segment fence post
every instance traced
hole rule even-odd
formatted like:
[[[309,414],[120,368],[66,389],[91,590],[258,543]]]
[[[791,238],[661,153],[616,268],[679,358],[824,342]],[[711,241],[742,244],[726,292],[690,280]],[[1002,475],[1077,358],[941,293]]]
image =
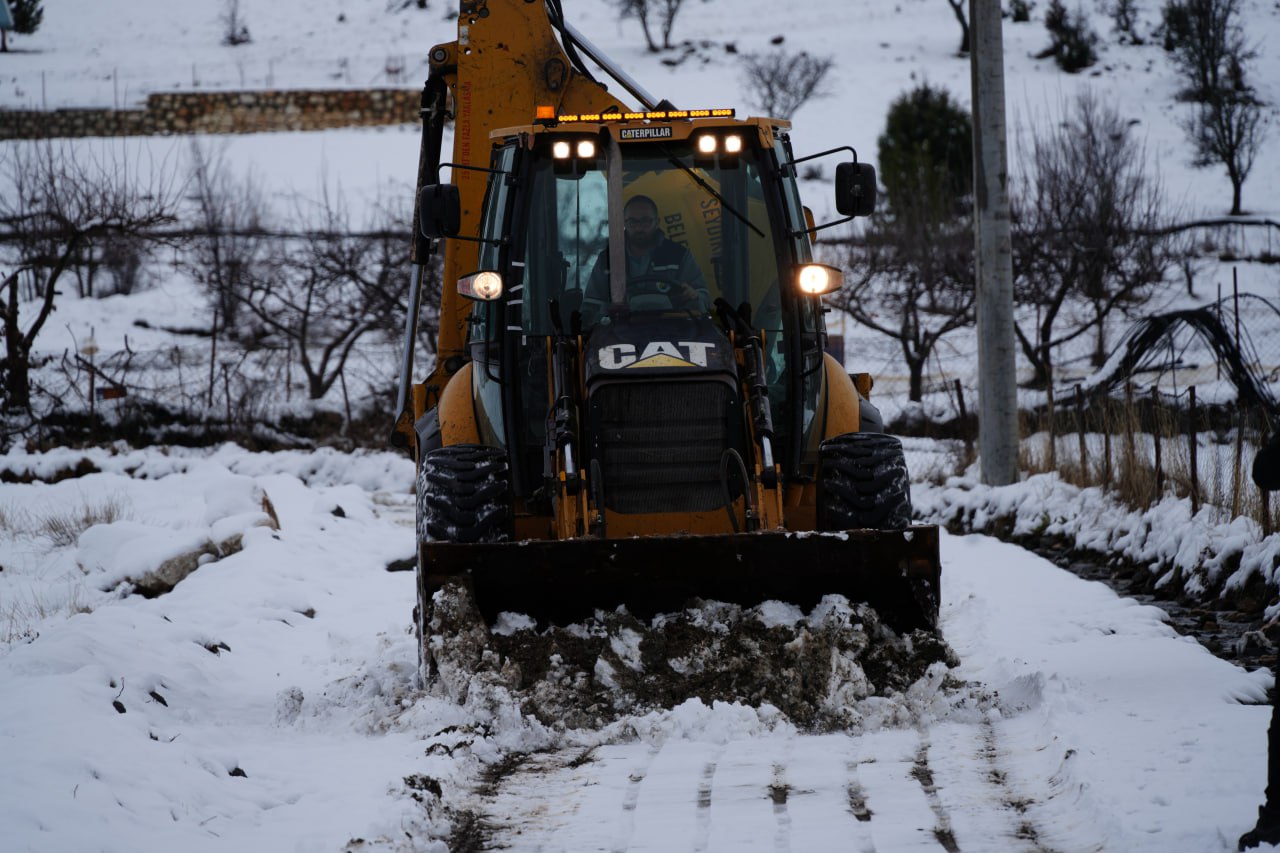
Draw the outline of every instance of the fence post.
[[[1089,484],[1089,468],[1087,454],[1087,447],[1083,408],[1083,395],[1081,385],[1076,384],[1074,394],[1074,399],[1078,437],[1079,461],[1081,481],[1081,487]]]
[[[1197,515],[1199,508],[1199,479],[1197,451],[1196,402],[1196,387],[1193,385],[1189,387],[1188,436],[1191,488],[1191,510],[1192,516]]]
[[[217,345],[219,312],[219,308],[215,301],[211,333],[211,345],[209,379],[209,384],[206,405],[207,409],[211,409],[214,401],[215,385],[215,367],[217,355]]]
[[[1055,405],[1053,383],[1051,378],[1046,387],[1046,395],[1049,441],[1049,469],[1057,471],[1056,444]]]
[[[1112,432],[1113,421],[1111,414],[1113,407],[1113,401],[1109,393],[1104,398],[1101,423],[1103,438],[1103,475],[1102,479],[1104,488],[1110,488],[1113,484],[1112,473],[1113,469],[1112,462]]]
[[[1124,459],[1124,465],[1128,466],[1130,476],[1132,476],[1136,462],[1136,453],[1134,432],[1135,428],[1133,414],[1134,410],[1133,389],[1131,381],[1126,381],[1125,388],[1124,435],[1125,440]],[[1122,476],[1124,476],[1122,467]]]
[[[1232,494],[1231,515],[1233,519],[1240,515],[1242,503],[1241,492],[1243,481],[1242,473],[1243,461],[1243,444],[1244,424],[1246,416],[1244,406],[1237,401],[1236,418],[1236,430],[1232,476]]]
[[[953,381],[957,397],[961,425],[960,430],[964,441],[967,459],[972,459],[973,455],[973,442],[970,428],[969,428],[967,411],[961,379],[957,378]]]
[[[1164,490],[1164,473],[1162,467],[1162,454],[1160,430],[1157,428],[1159,407],[1160,403],[1158,387],[1152,386],[1152,435],[1154,450],[1155,474],[1155,487],[1154,502],[1159,502]]]

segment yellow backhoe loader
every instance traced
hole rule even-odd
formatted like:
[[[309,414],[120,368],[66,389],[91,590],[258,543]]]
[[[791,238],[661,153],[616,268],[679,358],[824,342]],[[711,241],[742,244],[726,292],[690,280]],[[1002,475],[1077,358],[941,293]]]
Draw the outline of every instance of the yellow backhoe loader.
[[[487,621],[508,610],[557,624],[623,605],[638,616],[674,610],[697,598],[753,605],[774,598],[807,608],[832,592],[873,605],[886,623],[904,630],[936,627],[939,586],[938,532],[934,526],[912,526],[908,476],[900,442],[886,433],[869,399],[871,377],[849,373],[826,352],[822,297],[841,286],[841,270],[815,262],[810,239],[821,228],[874,211],[876,174],[850,147],[797,159],[785,120],[737,117],[723,105],[659,103],[564,20],[558,0],[462,0],[456,41],[433,47],[423,99],[411,295],[393,443],[411,450],[417,462],[419,626],[424,642],[433,593],[450,581],[464,581]],[[414,382],[414,347],[427,263],[443,244],[439,337],[434,371]],[[834,155],[836,221],[818,227],[796,189],[799,162]],[[440,162],[445,124],[452,121],[452,160]],[[593,78],[588,61],[611,79],[610,88]]]

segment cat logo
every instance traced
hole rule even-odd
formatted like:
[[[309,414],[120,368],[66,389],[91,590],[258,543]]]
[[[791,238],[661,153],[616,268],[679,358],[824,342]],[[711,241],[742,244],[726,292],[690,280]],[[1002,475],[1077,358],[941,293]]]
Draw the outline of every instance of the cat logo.
[[[714,350],[714,344],[700,341],[682,341],[678,342],[654,341],[647,344],[642,352],[637,356],[635,345],[627,343],[612,344],[601,348],[598,353],[600,367],[608,371],[626,368],[699,367],[706,367],[708,363],[708,353]]]

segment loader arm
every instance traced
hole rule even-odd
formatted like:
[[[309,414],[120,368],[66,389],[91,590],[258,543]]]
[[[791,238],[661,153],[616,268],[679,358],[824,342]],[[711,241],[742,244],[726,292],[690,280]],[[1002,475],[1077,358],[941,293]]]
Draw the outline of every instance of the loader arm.
[[[520,0],[463,0],[458,18],[459,40],[434,46],[429,53],[430,74],[423,93],[423,140],[420,150],[417,190],[439,181],[444,124],[452,118],[453,142],[449,164],[472,168],[453,169],[451,181],[459,191],[461,206],[460,235],[477,234],[488,175],[475,169],[489,167],[491,130],[531,123],[539,106],[551,107],[555,112],[589,113],[630,108],[584,72],[579,61],[572,61],[557,36],[551,20],[558,19],[558,4]],[[478,242],[447,239],[442,263],[440,320],[435,369],[410,393],[412,357],[403,365],[393,443],[415,448],[414,422],[438,401],[446,383],[466,362],[467,320],[472,304],[457,293],[457,279],[477,269]],[[424,268],[433,248],[420,234],[420,199],[415,197],[413,256],[414,282],[406,340],[406,357],[411,355]]]

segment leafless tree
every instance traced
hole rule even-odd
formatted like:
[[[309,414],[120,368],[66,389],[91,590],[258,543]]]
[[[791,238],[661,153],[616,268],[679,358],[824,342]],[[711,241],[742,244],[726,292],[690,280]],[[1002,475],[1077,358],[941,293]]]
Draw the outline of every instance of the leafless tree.
[[[649,52],[672,49],[671,36],[675,20],[685,0],[614,0],[622,18],[634,17],[640,22]],[[655,24],[661,35],[661,43],[652,35]],[[654,19],[651,23],[651,15]]]
[[[1266,123],[1261,102],[1247,79],[1247,69],[1257,54],[1248,46],[1244,32],[1239,23],[1239,0],[1171,0],[1164,9],[1166,47],[1187,84],[1184,96],[1195,103],[1191,116],[1183,124],[1195,151],[1194,165],[1201,167],[1223,164],[1232,185],[1231,215],[1242,214],[1242,189],[1265,135]]]
[[[965,11],[967,0],[947,0],[956,18],[961,30],[961,41],[958,50],[958,54],[962,56],[967,56],[970,51],[970,31]]]
[[[252,39],[246,22],[240,10],[240,0],[224,0],[223,9],[220,19],[223,26],[223,35],[222,44],[229,46],[237,46],[250,43]]]
[[[1049,129],[1040,128],[1031,143],[1031,171],[1021,183],[1021,192],[1012,191],[1015,294],[1022,318],[1015,328],[1020,346],[1034,370],[1033,384],[1040,388],[1052,381],[1055,349],[1091,332],[1094,336],[1093,363],[1099,366],[1107,354],[1105,322],[1113,312],[1138,310],[1176,261],[1178,247],[1161,227],[1164,204],[1159,183],[1147,172],[1144,147],[1132,138],[1129,124],[1088,90],[1075,101],[1065,120]]]
[[[1239,95],[1249,91],[1243,79],[1243,68],[1256,57],[1256,52],[1248,47],[1245,34],[1238,21],[1241,0],[1170,0],[1163,9],[1164,46],[1182,77],[1188,84],[1183,96],[1189,100],[1204,102],[1219,96],[1221,92],[1235,90]]]
[[[968,216],[937,216],[937,209],[928,212],[923,205],[916,209],[877,216],[863,238],[853,242],[846,265],[854,272],[833,304],[860,324],[894,340],[900,346],[909,374],[909,396],[912,401],[922,400],[926,365],[943,336],[973,324],[975,293],[972,224]]]
[[[753,106],[770,116],[788,119],[811,98],[823,96],[822,83],[835,62],[832,58],[812,56],[804,51],[793,54],[780,49],[764,54],[747,54],[742,58],[748,95]]]
[[[355,233],[343,194],[325,189],[319,202],[299,206],[297,227],[307,235],[299,239],[274,241],[272,250],[244,281],[244,290],[238,295],[260,339],[286,342],[292,347],[307,380],[309,397],[322,398],[341,374],[356,342],[372,332],[402,329],[408,278],[409,223],[406,215],[389,216],[384,210],[382,221],[363,233]]]
[[[1193,114],[1185,125],[1195,150],[1194,165],[1204,167],[1220,164],[1225,167],[1232,186],[1232,204],[1229,215],[1242,215],[1242,190],[1266,133],[1266,123],[1261,104],[1250,96],[1240,96],[1224,93],[1223,96],[1195,106]]]
[[[0,311],[5,349],[0,371],[7,410],[29,411],[31,406],[30,371],[33,345],[55,308],[59,284],[87,244],[142,235],[175,221],[180,188],[167,161],[153,159],[141,148],[131,157],[121,146],[43,142],[10,144],[0,150],[0,225],[3,239],[0,267]]]
[[[239,311],[248,279],[266,254],[267,240],[264,227],[266,205],[258,184],[251,175],[232,174],[221,150],[215,151],[197,142],[191,144],[192,194],[196,208],[194,220],[195,235],[188,264],[192,277],[206,289],[215,308],[217,326],[234,339],[238,332]]]
[[[1111,17],[1117,32],[1134,44],[1142,44],[1143,40],[1137,31],[1137,23],[1139,11],[1138,0],[1111,0],[1107,10]]]

